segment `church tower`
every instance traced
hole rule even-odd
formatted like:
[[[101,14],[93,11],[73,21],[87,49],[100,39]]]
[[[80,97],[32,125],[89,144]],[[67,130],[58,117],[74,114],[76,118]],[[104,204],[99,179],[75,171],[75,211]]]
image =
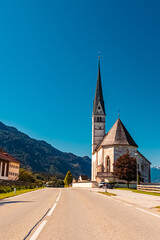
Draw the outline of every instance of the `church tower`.
[[[103,138],[105,134],[105,109],[103,97],[101,80],[100,65],[100,61],[99,59],[98,68],[98,73],[96,89],[94,101],[93,106],[92,124],[92,153],[93,153],[97,145]]]

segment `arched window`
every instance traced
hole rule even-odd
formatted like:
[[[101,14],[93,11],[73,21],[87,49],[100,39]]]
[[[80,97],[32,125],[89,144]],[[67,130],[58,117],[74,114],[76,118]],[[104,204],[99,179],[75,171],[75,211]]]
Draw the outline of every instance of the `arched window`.
[[[108,155],[105,159],[105,172],[110,173],[110,157]]]

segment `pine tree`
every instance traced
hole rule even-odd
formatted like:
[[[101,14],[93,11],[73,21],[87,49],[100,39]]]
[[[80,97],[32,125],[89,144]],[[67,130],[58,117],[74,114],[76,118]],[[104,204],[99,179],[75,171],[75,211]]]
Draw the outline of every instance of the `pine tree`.
[[[129,189],[129,182],[136,180],[137,174],[137,167],[136,160],[135,158],[130,156],[128,152],[127,153],[119,157],[114,164],[114,176],[121,180],[123,180],[127,181],[127,186]]]
[[[65,187],[67,187],[72,183],[73,177],[71,173],[71,171],[68,171],[65,177],[64,181]]]

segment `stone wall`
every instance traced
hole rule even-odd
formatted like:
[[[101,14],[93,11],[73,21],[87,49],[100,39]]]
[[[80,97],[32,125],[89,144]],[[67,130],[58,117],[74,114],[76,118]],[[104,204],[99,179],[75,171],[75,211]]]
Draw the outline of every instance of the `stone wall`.
[[[137,153],[137,148],[135,147],[130,146],[126,146],[116,145],[118,146],[114,146],[114,160],[118,159],[119,157],[127,152],[129,152],[130,156],[135,157],[135,153]]]

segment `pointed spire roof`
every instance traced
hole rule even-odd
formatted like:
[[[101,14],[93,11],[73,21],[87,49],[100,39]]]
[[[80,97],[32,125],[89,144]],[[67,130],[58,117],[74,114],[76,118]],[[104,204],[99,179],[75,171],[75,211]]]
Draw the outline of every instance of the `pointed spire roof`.
[[[118,118],[116,122],[110,130],[105,136],[101,144],[102,146],[109,145],[127,145],[131,146],[138,147],[138,146],[133,139],[123,124],[119,118]]]
[[[100,61],[99,59],[98,67],[98,71],[97,82],[95,95],[93,107],[93,114],[96,114],[96,112],[99,102],[100,102],[102,109],[105,115],[105,110],[103,97],[102,88],[101,80],[100,65]]]

